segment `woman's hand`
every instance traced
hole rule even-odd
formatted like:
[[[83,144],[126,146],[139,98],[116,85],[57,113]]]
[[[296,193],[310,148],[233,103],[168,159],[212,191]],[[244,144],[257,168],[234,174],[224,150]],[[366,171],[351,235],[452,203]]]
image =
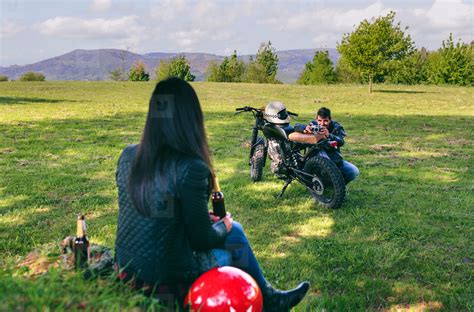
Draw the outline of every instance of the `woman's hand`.
[[[215,223],[220,220],[220,217],[219,217],[215,215],[214,215],[213,211],[209,211],[209,216],[213,224],[214,223]]]
[[[226,226],[227,232],[230,232],[232,228],[232,225],[233,219],[230,213],[228,211],[226,215],[223,219],[222,217],[222,219],[224,223]]]

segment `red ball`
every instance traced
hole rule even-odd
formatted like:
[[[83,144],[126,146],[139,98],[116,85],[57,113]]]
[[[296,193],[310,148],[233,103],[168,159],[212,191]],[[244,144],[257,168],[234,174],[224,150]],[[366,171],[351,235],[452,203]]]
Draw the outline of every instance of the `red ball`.
[[[247,273],[237,268],[226,266],[225,267],[215,268],[208,271],[200,276],[192,285],[185,299],[185,306],[189,306],[191,311],[211,312],[224,311],[233,311],[258,312],[262,311],[263,301],[261,292],[255,280]]]

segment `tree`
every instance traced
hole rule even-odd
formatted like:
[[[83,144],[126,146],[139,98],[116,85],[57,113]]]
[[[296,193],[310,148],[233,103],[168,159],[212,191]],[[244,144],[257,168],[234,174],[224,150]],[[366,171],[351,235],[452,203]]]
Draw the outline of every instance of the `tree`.
[[[27,72],[22,75],[19,80],[22,81],[45,81],[45,76],[43,73],[35,72],[29,71],[31,72]]]
[[[401,60],[397,60],[390,63],[390,67],[387,74],[384,79],[388,82],[392,83],[414,85],[412,84],[416,84],[425,83],[427,79],[428,53],[424,47],[419,50],[417,50],[410,55]]]
[[[8,76],[4,75],[0,75],[0,82],[4,82],[8,81],[9,77],[8,79]]]
[[[275,49],[276,48],[272,47],[270,40],[266,43],[262,43],[259,48],[255,58],[257,63],[263,66],[265,73],[267,77],[267,82],[276,82],[276,76],[278,68],[278,57]]]
[[[224,59],[218,66],[216,62],[210,63],[207,71],[208,75],[207,81],[224,82],[239,82],[243,81],[243,76],[245,72],[245,65],[243,61],[238,59],[237,53],[234,49],[234,52],[230,58],[226,57]]]
[[[355,83],[359,84],[363,83],[364,80],[362,76],[358,71],[354,69],[349,65],[347,60],[343,57],[340,57],[336,65],[335,74],[336,74],[336,78],[338,83]]]
[[[228,62],[227,67],[227,77],[228,75],[230,81],[233,82],[240,82],[242,81],[242,77],[245,71],[245,65],[243,61],[242,60],[238,60],[238,58],[236,50],[234,50],[234,52],[231,56]]]
[[[252,59],[250,59],[246,66],[245,72],[242,79],[243,82],[256,83],[274,83],[278,82],[276,80],[272,81],[269,81],[270,78],[267,75],[267,73],[264,66],[261,64]]]
[[[334,83],[336,80],[336,76],[334,70],[334,66],[332,61],[329,57],[328,51],[317,51],[313,58],[313,62],[306,63],[305,68],[297,81],[298,84],[321,84]]]
[[[187,81],[194,81],[195,77],[191,72],[190,65],[186,59],[184,55],[179,55],[167,61],[160,59],[160,64],[155,70],[158,81],[163,80],[171,76],[180,78]]]
[[[134,63],[130,69],[129,74],[129,80],[132,81],[149,81],[149,74],[146,70],[145,64],[140,60],[139,60]]]
[[[206,71],[207,81],[212,82],[220,82],[220,68],[219,64],[215,61],[214,60],[210,62]]]
[[[471,85],[474,83],[473,79],[474,71],[474,56],[472,46],[461,42],[460,38],[455,45],[452,36],[450,33],[448,40],[442,42],[442,47],[437,52],[433,52],[428,59],[428,82],[438,84],[440,83],[464,85]]]
[[[395,60],[400,60],[413,52],[414,44],[409,35],[405,35],[404,31],[400,27],[400,22],[394,26],[395,12],[391,11],[390,13],[372,20],[372,22],[365,20],[361,22],[354,32],[348,34],[344,34],[341,43],[337,45],[338,51],[348,62],[351,67],[368,76],[369,84],[369,93],[372,93],[372,83],[375,76],[385,73],[389,67],[389,63]]]

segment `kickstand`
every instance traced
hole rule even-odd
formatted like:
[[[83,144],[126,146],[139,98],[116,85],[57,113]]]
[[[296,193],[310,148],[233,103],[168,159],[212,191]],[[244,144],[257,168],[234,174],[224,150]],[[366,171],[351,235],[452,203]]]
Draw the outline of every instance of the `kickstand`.
[[[283,195],[285,191],[289,185],[292,181],[291,179],[288,179],[280,192],[277,196],[277,199],[281,198]]]

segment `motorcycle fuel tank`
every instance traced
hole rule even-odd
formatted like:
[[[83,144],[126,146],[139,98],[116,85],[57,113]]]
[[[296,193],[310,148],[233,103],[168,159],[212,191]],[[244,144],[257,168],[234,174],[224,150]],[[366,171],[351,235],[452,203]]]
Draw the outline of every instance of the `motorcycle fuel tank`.
[[[270,139],[283,140],[287,140],[288,138],[286,133],[283,128],[277,125],[269,123],[266,123],[263,128],[263,132],[265,136],[266,137]]]

